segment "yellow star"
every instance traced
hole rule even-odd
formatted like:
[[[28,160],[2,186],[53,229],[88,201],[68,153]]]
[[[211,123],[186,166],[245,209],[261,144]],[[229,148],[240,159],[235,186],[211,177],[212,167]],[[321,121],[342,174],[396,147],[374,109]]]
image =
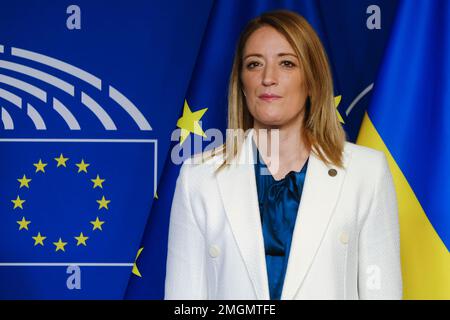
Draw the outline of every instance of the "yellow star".
[[[91,221],[90,223],[94,225],[93,230],[94,230],[98,229],[102,231],[102,226],[105,222],[104,221],[100,221],[98,217],[97,217],[95,221]]]
[[[59,238],[58,242],[53,242],[53,243],[56,247],[55,253],[56,252],[60,250],[64,251],[65,253],[65,247],[67,244],[67,242],[63,242],[61,238]]]
[[[103,189],[102,184],[105,180],[106,179],[100,179],[99,175],[97,173],[97,175],[96,179],[91,179],[91,180],[94,184],[93,188],[96,188],[98,186]]]
[[[76,164],[76,165],[79,169],[78,168],[78,173],[80,173],[81,171],[85,171],[83,172],[87,173],[87,167],[91,164],[85,163],[84,164],[84,159],[82,159],[80,163]]]
[[[44,246],[44,245],[43,241],[48,237],[45,237],[41,236],[40,232],[38,232],[38,235],[34,237],[32,237],[35,241],[34,247],[35,246],[39,244],[43,246]]]
[[[39,159],[39,162],[34,164],[33,164],[36,168],[36,173],[40,171],[44,172],[45,174],[45,170],[44,169],[46,165],[47,167],[47,163],[42,163],[41,159]]]
[[[29,187],[28,183],[33,179],[26,179],[28,178],[24,175],[23,174],[23,178],[19,179],[16,180],[20,182],[20,187],[18,188],[22,188],[24,186],[28,188],[29,188]]]
[[[85,236],[84,236],[82,232],[81,231],[80,236],[76,237],[74,237],[78,242],[77,241],[77,246],[79,246],[80,244],[84,244],[82,245],[86,246],[86,240],[90,238]]]
[[[60,154],[59,158],[55,158],[53,159],[57,161],[57,167],[63,166],[66,167],[66,163],[69,158],[64,158],[63,154]]]
[[[180,144],[182,144],[189,135],[191,133],[192,133],[206,137],[206,135],[203,131],[199,122],[202,117],[208,108],[202,109],[192,113],[186,99],[184,103],[183,113],[182,117],[178,118],[177,125],[181,129]]]
[[[18,207],[22,209],[23,209],[22,204],[27,200],[21,200],[19,196],[17,196],[17,197],[15,200],[11,200],[12,203],[13,201],[14,207],[13,209],[16,209]]]
[[[106,200],[104,196],[103,195],[101,200],[97,200],[97,201],[99,204],[99,211],[102,208],[106,208],[108,211],[108,204],[112,201],[110,200]]]
[[[144,248],[145,247],[143,247],[139,249],[135,259],[135,261],[133,265],[132,272],[134,274],[137,276],[142,277],[142,276],[140,272],[137,267],[137,263],[136,265],[137,260],[141,253]]]
[[[21,221],[17,221],[17,223],[18,223],[20,227],[19,226],[19,231],[23,229],[29,230],[28,229],[28,224],[32,223],[30,222],[32,221],[27,221],[24,216]]]
[[[338,110],[338,107],[341,101],[342,97],[341,95],[334,97],[334,102],[336,109],[336,111],[339,121],[344,124],[346,123],[344,121]]]

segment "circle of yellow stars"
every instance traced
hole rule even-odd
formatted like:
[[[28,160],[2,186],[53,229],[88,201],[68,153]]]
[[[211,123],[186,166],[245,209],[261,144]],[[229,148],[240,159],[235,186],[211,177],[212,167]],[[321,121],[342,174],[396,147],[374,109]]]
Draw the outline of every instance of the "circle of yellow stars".
[[[77,174],[88,174],[88,168],[91,164],[82,159],[77,163],[75,165]],[[14,211],[20,211],[24,210],[26,200],[17,195],[16,199],[11,200]],[[39,230],[36,235],[31,237],[34,241],[34,246],[45,246],[47,237],[47,236],[42,235]],[[68,242],[59,237],[57,241],[51,243],[55,246],[55,252],[65,252]],[[17,221],[19,231],[30,231],[29,226],[32,222],[23,215],[21,220]],[[68,164],[67,163],[70,159],[65,157],[62,153],[59,156],[54,158],[57,168],[67,168]],[[81,232],[73,237],[76,241],[76,246],[87,246],[87,240],[90,238]],[[32,179],[23,174],[22,178],[18,178],[19,186],[19,190],[23,188],[30,189],[30,184],[32,183]],[[33,166],[35,167],[35,174],[46,174],[45,170],[48,164],[39,159]],[[98,206],[98,210],[109,210],[109,205],[111,201],[103,195],[101,199],[96,200]],[[106,179],[102,178],[97,174],[95,178],[91,179],[93,189],[97,188],[102,189]],[[89,222],[92,226],[92,231],[101,231],[105,221],[100,220],[98,215],[95,220]]]

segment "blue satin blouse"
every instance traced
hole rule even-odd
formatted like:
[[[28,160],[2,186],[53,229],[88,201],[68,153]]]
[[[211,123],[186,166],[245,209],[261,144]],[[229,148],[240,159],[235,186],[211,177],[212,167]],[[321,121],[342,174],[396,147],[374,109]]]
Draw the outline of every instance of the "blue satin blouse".
[[[281,180],[275,180],[268,170],[266,165],[260,157],[259,152],[254,143],[254,150],[256,149],[257,155],[255,167],[255,174],[257,189],[259,206],[263,232],[266,262],[269,283],[270,297],[273,300],[280,300],[290,249],[292,236],[305,179],[308,162],[308,159],[303,167],[299,172],[291,171]]]

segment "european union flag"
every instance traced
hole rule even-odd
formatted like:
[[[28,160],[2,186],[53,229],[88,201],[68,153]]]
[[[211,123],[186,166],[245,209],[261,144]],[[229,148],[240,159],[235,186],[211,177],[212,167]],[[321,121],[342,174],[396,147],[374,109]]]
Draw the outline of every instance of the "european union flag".
[[[155,157],[155,141],[125,142],[118,144],[107,140],[63,141],[15,140],[1,139],[0,143],[3,156],[0,162],[0,173],[2,180],[0,185],[2,221],[0,228],[0,250],[1,264],[0,281],[3,293],[11,297],[21,297],[29,293],[31,281],[39,288],[38,298],[53,297],[58,293],[58,298],[88,297],[109,291],[108,297],[121,296],[126,285],[127,278],[135,258],[135,246],[141,235],[135,231],[146,218],[149,208],[149,197],[154,191],[154,185],[148,182],[142,185],[141,181],[154,181]],[[95,276],[97,281],[81,280],[78,273],[64,270],[71,266],[97,268],[99,272],[91,274],[86,268],[87,277]],[[122,278],[120,282],[110,280],[115,278]],[[27,272],[34,268],[32,276]],[[75,288],[84,290],[66,290]]]

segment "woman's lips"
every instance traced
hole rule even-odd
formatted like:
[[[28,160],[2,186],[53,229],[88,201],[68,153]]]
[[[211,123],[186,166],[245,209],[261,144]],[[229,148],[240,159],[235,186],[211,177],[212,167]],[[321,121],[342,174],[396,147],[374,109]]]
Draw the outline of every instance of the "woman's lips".
[[[281,98],[282,97],[274,94],[263,94],[259,96],[259,98],[265,101],[272,102],[270,101],[274,101]]]

